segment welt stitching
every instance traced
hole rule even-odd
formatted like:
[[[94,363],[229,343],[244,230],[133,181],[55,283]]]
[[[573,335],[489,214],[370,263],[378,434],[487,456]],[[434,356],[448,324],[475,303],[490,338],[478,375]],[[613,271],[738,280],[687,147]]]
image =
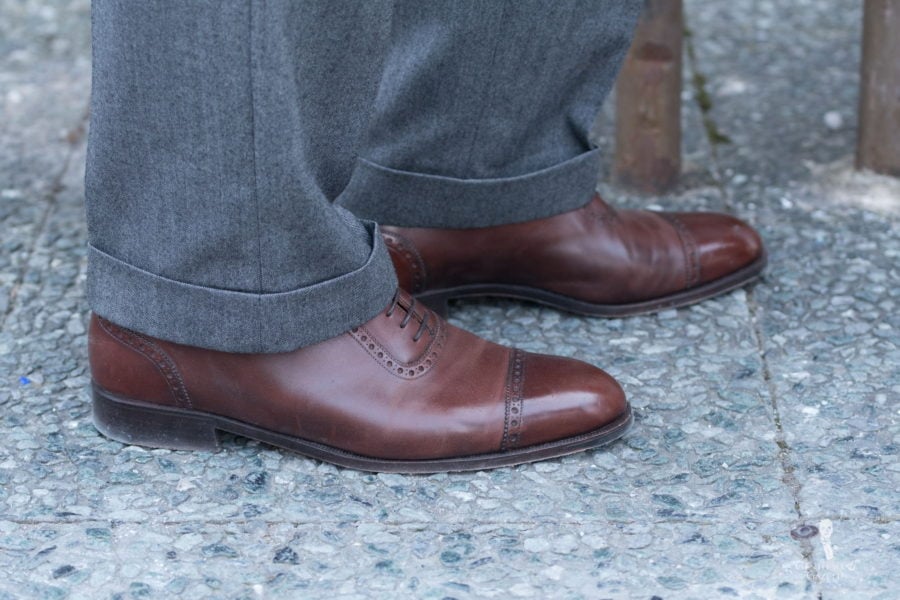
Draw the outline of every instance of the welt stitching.
[[[504,394],[505,410],[503,435],[501,445],[501,452],[517,446],[522,432],[524,418],[523,409],[524,353],[518,349],[513,349],[510,359],[509,368]]]
[[[425,263],[417,249],[411,242],[403,237],[393,233],[389,233],[384,237],[387,244],[401,254],[411,268],[413,280],[413,289],[408,291],[415,293],[421,292],[425,287],[428,276]]]
[[[698,283],[700,278],[700,269],[698,252],[695,240],[685,225],[678,218],[671,214],[664,214],[665,218],[674,226],[679,236],[682,246],[686,261],[685,271],[686,283],[687,288],[692,287]]]
[[[173,359],[160,347],[154,342],[142,334],[135,332],[131,332],[138,338],[144,341],[152,348],[158,352],[161,360],[167,367],[172,376],[181,396],[181,398],[187,408],[193,408],[191,399],[183,379]]]
[[[167,384],[177,404],[185,408],[193,408],[191,399],[183,380],[174,362],[166,352],[146,336],[118,326],[104,320],[100,318],[99,323],[104,331],[119,341],[148,359],[163,377]]]
[[[433,339],[419,359],[412,362],[399,361],[377,341],[366,327],[362,326],[351,330],[351,335],[369,355],[377,361],[382,367],[393,375],[405,379],[415,379],[424,375],[434,368],[442,350],[446,337],[446,331],[442,325],[438,325],[438,330]],[[431,365],[426,364],[430,359]]]

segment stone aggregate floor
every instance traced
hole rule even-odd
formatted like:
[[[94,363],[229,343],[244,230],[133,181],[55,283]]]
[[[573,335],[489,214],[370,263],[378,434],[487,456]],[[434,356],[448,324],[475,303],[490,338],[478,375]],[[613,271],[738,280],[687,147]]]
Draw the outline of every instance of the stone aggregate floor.
[[[617,205],[731,211],[759,226],[770,250],[770,268],[759,284],[689,308],[622,320],[589,319],[507,301],[464,302],[451,307],[454,322],[491,339],[531,350],[574,356],[604,367],[622,382],[638,414],[634,430],[608,449],[531,465],[470,474],[419,476],[377,475],[336,468],[235,437],[219,453],[188,453],[130,447],[102,438],[91,425],[85,342],[83,176],[90,76],[89,7],[87,0],[0,0],[0,439],[0,600],[16,598],[661,598],[900,598],[900,181],[852,171],[861,15],[859,0],[687,0],[689,59],[684,85],[685,175],[677,192],[661,198],[636,197],[607,184],[608,166],[601,175],[603,193]],[[597,122],[596,142],[610,148],[609,108]]]

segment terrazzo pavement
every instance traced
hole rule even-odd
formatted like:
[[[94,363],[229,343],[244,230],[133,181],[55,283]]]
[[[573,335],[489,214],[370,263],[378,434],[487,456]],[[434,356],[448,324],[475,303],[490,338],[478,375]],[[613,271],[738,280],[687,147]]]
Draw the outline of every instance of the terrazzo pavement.
[[[506,300],[454,304],[452,321],[483,336],[530,350],[574,356],[604,367],[622,382],[637,412],[637,425],[624,439],[605,450],[514,468],[468,474],[420,476],[378,475],[340,469],[233,437],[218,454],[148,450],[103,439],[91,426],[85,347],[83,165],[89,76],[89,7],[87,1],[0,0],[0,267],[0,598],[519,598],[897,598],[900,560],[900,309],[900,181],[852,171],[861,8],[856,0],[758,1],[687,0],[692,60],[687,63],[685,89],[685,176],[677,192],[663,198],[641,198],[604,184],[601,191],[617,205],[733,211],[761,228],[772,262],[761,283],[694,307],[624,320],[591,320]],[[596,142],[610,147],[609,110],[598,120]],[[703,120],[731,141],[715,144]],[[704,113],[696,100],[699,87],[710,97]]]

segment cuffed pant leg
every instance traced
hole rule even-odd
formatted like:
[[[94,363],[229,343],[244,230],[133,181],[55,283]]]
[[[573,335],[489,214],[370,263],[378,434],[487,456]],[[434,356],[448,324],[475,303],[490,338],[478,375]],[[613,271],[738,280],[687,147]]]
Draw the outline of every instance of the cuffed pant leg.
[[[93,8],[94,72],[86,186],[89,247],[88,298],[95,313],[145,334],[181,343],[234,352],[283,352],[332,337],[371,318],[389,302],[397,280],[375,224],[361,221],[330,202],[353,168],[351,147],[367,124],[367,109],[374,104],[389,25],[389,12],[383,4],[348,2],[164,1],[95,0]]]
[[[489,226],[541,218],[572,210],[588,203],[596,184],[599,156],[589,145],[588,133],[602,101],[608,93],[625,54],[642,4],[641,0],[571,1],[546,2],[539,0],[478,1],[402,0],[395,2],[389,50],[371,125],[349,184],[337,202],[363,218],[397,226],[463,228]]]

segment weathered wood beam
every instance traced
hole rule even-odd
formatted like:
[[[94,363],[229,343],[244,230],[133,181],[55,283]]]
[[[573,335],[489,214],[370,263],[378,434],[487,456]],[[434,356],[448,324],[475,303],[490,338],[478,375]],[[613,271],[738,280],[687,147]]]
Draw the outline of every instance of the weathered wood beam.
[[[645,8],[637,28],[633,42],[616,83],[616,141],[613,178],[622,184],[645,193],[662,193],[677,184],[681,169],[681,114],[683,23],[683,0],[645,0]]]

